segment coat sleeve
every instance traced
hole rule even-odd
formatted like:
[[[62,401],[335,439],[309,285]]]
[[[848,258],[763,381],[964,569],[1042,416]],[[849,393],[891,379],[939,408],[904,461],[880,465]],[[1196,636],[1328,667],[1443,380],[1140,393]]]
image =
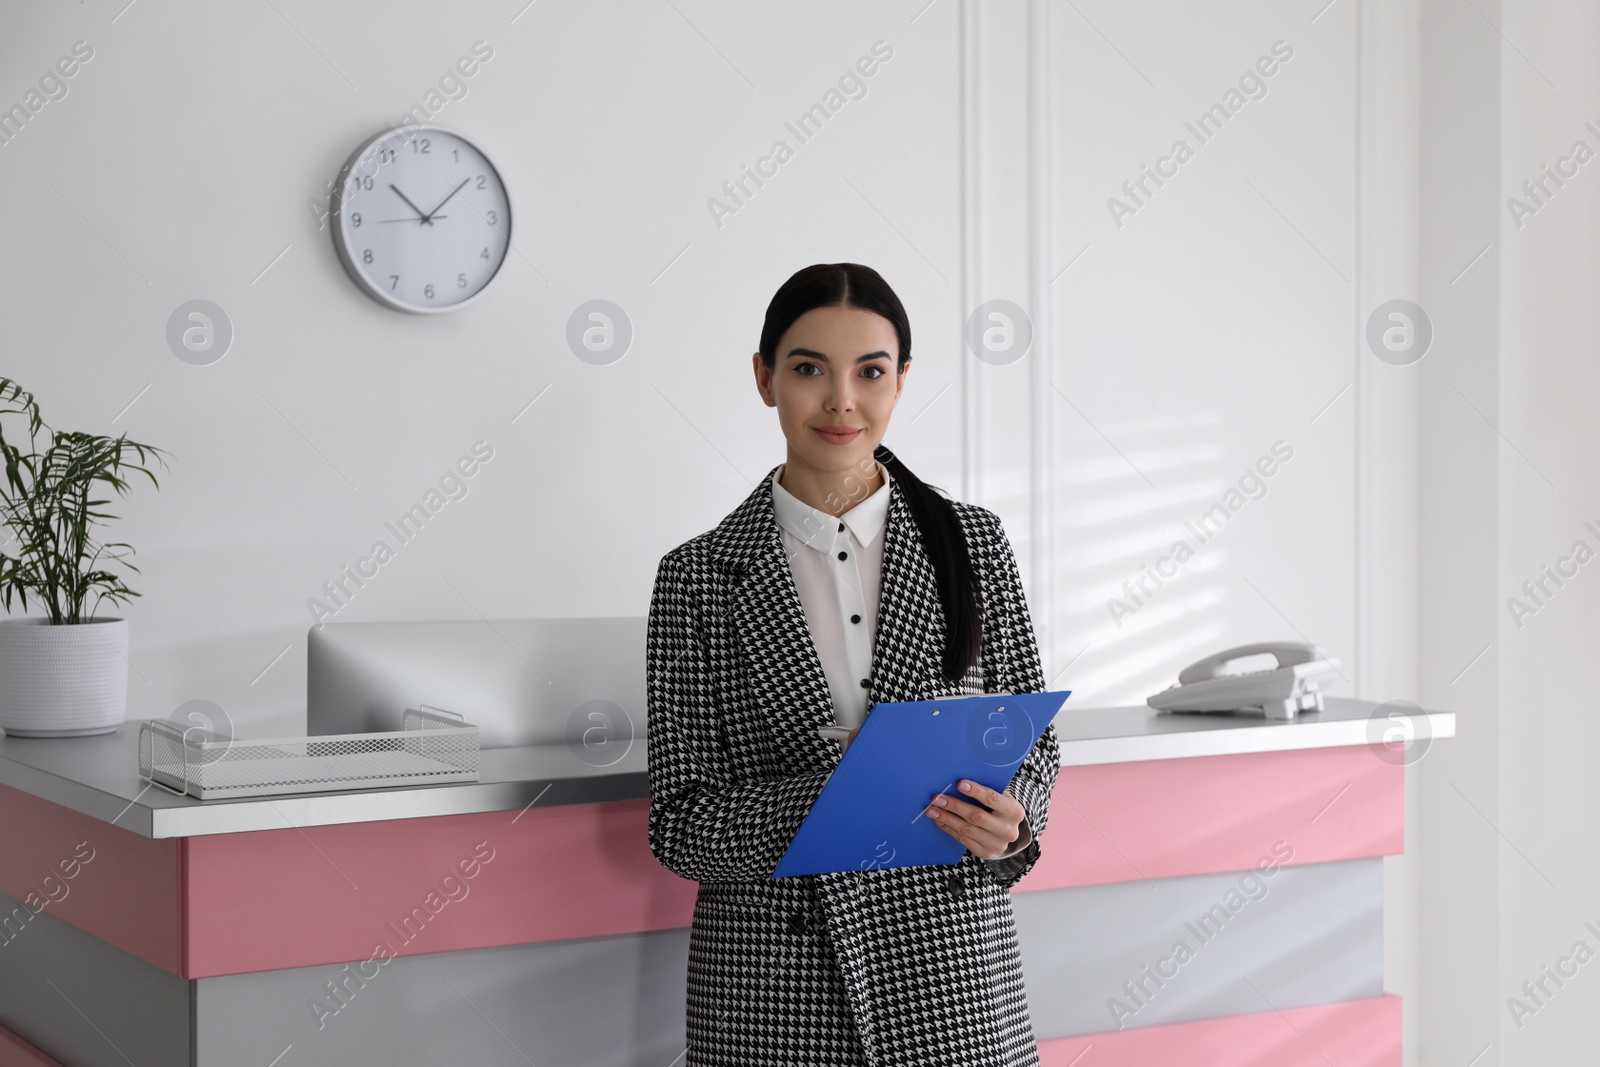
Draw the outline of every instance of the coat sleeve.
[[[1028,605],[1011,545],[999,517],[985,508],[978,512],[986,530],[987,558],[979,554],[974,561],[983,574],[983,636],[981,658],[987,691],[1029,693],[1045,691],[1045,681]],[[1048,726],[1022,763],[1006,792],[1018,799],[1026,810],[1025,831],[1031,831],[1031,841],[1015,854],[986,864],[999,882],[1009,886],[1024,876],[1037,860],[1041,852],[1040,839],[1046,829],[1052,795],[1059,769],[1059,749],[1054,724]]]
[[[1028,820],[1025,816],[1019,828],[1019,835],[1015,844],[1008,846],[1007,850],[995,859],[999,860],[1008,859],[1026,849],[1032,841],[1032,832]]]
[[[652,852],[662,864],[683,878],[705,883],[769,878],[828,777],[828,771],[735,781],[723,746],[716,695],[697,613],[695,574],[682,546],[661,558],[648,616],[646,664],[647,714],[646,742],[650,798],[648,837]]]

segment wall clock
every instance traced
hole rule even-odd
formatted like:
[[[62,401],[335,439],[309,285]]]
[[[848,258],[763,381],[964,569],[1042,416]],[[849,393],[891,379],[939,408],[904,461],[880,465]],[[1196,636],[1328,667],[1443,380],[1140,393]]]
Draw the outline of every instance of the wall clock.
[[[430,313],[460,308],[480,296],[500,270],[510,245],[511,209],[505,184],[485,153],[461,135],[434,127],[413,125],[376,135],[355,150],[341,169],[330,198],[331,234],[339,258],[358,287],[383,305],[409,312]]]

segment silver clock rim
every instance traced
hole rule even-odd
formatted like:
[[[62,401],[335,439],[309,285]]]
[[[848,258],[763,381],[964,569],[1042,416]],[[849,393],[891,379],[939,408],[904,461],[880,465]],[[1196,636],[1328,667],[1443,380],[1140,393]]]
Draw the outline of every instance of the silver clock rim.
[[[363,293],[387,307],[417,314],[433,314],[446,313],[468,306],[482,297],[500,276],[509,257],[516,212],[510,189],[503,172],[494,160],[477,142],[456,130],[432,124],[408,124],[387,129],[364,140],[348,157],[340,169],[330,196],[330,229],[334,246],[341,264]],[[419,305],[400,299],[373,283],[355,262],[343,230],[343,203],[348,180],[360,160],[377,145],[406,132],[436,132],[457,138],[480,154],[491,169],[505,196],[507,216],[504,227],[507,246],[489,279],[472,295],[456,302],[440,306]]]

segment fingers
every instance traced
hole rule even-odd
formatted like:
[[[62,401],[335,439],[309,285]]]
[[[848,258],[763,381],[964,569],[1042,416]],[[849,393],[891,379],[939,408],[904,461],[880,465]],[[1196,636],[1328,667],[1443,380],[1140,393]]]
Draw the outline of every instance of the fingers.
[[[960,791],[992,809],[998,804],[1002,804],[1008,801],[1015,801],[1009,795],[997,791],[978,782],[966,779],[962,779],[957,783]]]
[[[1011,839],[1000,840],[998,835],[968,822],[953,814],[937,809],[932,809],[941,813],[932,817],[936,824],[979,857],[983,859],[996,858],[1009,844]]]
[[[927,812],[936,823],[982,858],[990,858],[1002,852],[1018,835],[1025,810],[1016,798],[973,782],[962,781],[961,785],[968,796],[991,807],[990,811],[952,796],[941,794],[935,797]]]
[[[939,795],[934,798],[933,803],[935,810],[939,811],[939,818],[967,823],[977,829],[986,830],[998,834],[1003,832],[1005,819],[998,813],[987,811],[980,807],[946,795]]]
[[[1019,825],[1026,812],[1020,802],[1015,797],[968,780],[962,780],[959,784],[962,791],[972,800],[978,803],[971,803],[940,793],[945,807],[956,812],[969,821],[998,832],[1005,828],[1013,829]],[[985,812],[979,803],[988,808],[990,812]]]

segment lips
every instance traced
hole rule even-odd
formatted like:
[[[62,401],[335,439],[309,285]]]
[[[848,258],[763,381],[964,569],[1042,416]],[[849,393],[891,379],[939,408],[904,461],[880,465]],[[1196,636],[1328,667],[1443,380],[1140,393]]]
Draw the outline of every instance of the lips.
[[[837,428],[812,427],[823,440],[836,444],[845,444],[855,439],[861,432],[860,428],[835,427]]]

